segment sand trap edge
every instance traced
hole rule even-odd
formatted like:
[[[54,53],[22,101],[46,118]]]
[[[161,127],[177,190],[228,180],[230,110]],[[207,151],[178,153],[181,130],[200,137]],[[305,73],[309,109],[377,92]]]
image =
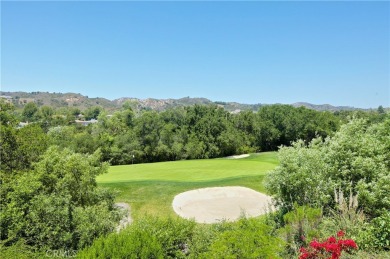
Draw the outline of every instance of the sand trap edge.
[[[199,223],[215,223],[223,221],[237,221],[241,216],[252,217],[256,217],[274,210],[272,203],[271,197],[267,195],[246,187],[236,186],[229,186],[225,187],[209,187],[192,190],[181,193],[175,196],[172,202],[172,206],[175,213],[181,217],[187,219],[193,219]]]

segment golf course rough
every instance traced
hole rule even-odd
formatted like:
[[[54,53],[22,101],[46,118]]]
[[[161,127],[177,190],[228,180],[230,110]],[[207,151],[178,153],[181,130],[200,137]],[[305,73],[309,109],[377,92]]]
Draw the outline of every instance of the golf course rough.
[[[199,223],[216,223],[224,220],[227,221],[237,221],[241,216],[252,217],[258,216],[268,212],[273,209],[271,205],[271,197],[253,190],[249,188],[236,186],[230,187],[219,187],[203,188],[184,192],[175,196],[172,203],[173,210],[180,216],[187,219],[193,219]]]

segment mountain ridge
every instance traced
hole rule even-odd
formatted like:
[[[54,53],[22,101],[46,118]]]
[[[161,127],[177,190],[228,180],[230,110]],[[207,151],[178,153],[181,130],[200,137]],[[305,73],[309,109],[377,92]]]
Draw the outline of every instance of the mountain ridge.
[[[161,111],[176,107],[183,107],[197,104],[204,105],[215,105],[222,107],[226,110],[234,113],[246,110],[256,111],[262,106],[269,105],[271,104],[247,104],[235,102],[214,101],[201,97],[197,97],[193,98],[189,96],[177,99],[172,98],[166,99],[161,99],[151,98],[143,99],[132,97],[123,97],[112,100],[100,97],[91,98],[87,96],[77,93],[25,92],[20,91],[16,92],[9,92],[1,91],[0,94],[3,99],[6,99],[14,103],[16,107],[21,107],[30,102],[34,102],[41,106],[46,105],[58,108],[65,107],[74,107],[83,110],[93,106],[101,106],[108,110],[117,110],[126,102],[132,102],[137,109],[141,109]],[[287,104],[297,107],[303,106],[307,108],[319,111],[328,111],[357,110],[371,110],[346,106],[335,106],[328,104],[322,104],[318,105],[305,102],[297,102],[292,104]]]

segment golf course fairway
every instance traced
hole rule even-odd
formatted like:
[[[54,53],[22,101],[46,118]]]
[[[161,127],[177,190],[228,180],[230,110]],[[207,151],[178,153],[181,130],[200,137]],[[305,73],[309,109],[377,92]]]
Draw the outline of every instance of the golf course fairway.
[[[182,192],[198,188],[225,186],[240,186],[247,187],[260,192],[265,192],[263,183],[264,176],[278,165],[277,155],[276,151],[252,154],[247,158],[233,159],[224,158],[214,159],[186,160],[181,161],[115,166],[110,167],[108,173],[97,177],[97,181],[100,186],[109,188],[117,191],[116,201],[129,203],[132,208],[132,213],[136,220],[138,216],[149,214],[161,216],[170,216],[175,215],[171,205],[174,196]]]

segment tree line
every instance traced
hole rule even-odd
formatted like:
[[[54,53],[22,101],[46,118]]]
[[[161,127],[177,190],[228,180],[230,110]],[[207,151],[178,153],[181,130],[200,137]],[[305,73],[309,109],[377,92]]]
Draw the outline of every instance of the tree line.
[[[160,112],[150,110],[136,111],[130,103],[125,103],[120,111],[109,114],[100,107],[92,107],[82,112],[74,108],[55,110],[47,106],[38,107],[33,103],[28,103],[17,117],[22,121],[34,122],[41,127],[47,137],[48,144],[70,149],[78,152],[91,154],[96,150],[100,148],[103,160],[114,164],[122,164],[190,159],[213,158],[243,153],[275,150],[281,145],[290,145],[291,141],[302,139],[308,141],[317,136],[325,137],[336,131],[340,124],[340,117],[328,112],[320,112],[307,109],[303,107],[297,108],[287,105],[273,105],[261,107],[258,112],[244,111],[237,114],[230,113],[215,105],[198,105],[176,108]],[[75,124],[78,115],[83,113],[84,120],[95,119],[99,120],[95,124],[85,127]]]
[[[76,152],[92,154],[99,148],[102,153],[102,160],[114,165],[136,163],[180,160],[185,159],[196,159],[213,158],[245,153],[277,150],[280,145],[289,146],[294,141],[301,139],[307,143],[316,137],[324,137],[332,135],[344,123],[352,116],[366,119],[372,122],[382,121],[386,113],[377,111],[365,112],[342,111],[338,112],[320,112],[302,107],[296,108],[289,105],[270,105],[259,108],[258,112],[242,111],[236,114],[231,113],[216,105],[198,105],[174,108],[161,112],[150,110],[139,110],[134,107],[134,103],[128,102],[123,104],[121,109],[110,114],[101,107],[95,106],[82,111],[76,108],[54,110],[51,106],[38,107],[35,103],[28,103],[20,113],[14,113],[15,120],[32,122],[31,128],[38,124],[46,136],[47,145],[56,145],[63,148],[68,148]],[[98,119],[98,122],[85,127],[74,123],[81,115],[82,120]],[[40,130],[36,128],[39,137]]]

